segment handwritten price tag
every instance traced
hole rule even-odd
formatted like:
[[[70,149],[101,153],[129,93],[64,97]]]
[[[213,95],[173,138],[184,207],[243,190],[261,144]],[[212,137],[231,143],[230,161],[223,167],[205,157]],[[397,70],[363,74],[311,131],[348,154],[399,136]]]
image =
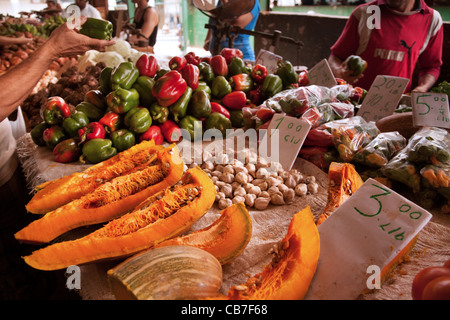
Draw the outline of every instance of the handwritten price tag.
[[[279,150],[270,150],[270,153],[278,152],[278,160],[285,170],[290,170],[292,167],[298,155],[298,153],[303,144],[306,137],[311,127],[309,122],[293,117],[280,114],[275,114],[272,119],[266,133],[263,138],[259,146],[260,154],[268,154],[268,146],[276,145]],[[276,143],[272,143],[271,139],[277,139]]]
[[[329,87],[335,86],[337,83],[333,73],[326,59],[323,59],[313,67],[309,70],[308,75],[309,83],[315,85]]]
[[[358,115],[365,119],[367,121],[376,121],[387,116],[392,115],[396,108],[409,81],[409,79],[398,77],[382,75],[378,75],[374,81],[362,103],[360,110],[358,111]]]
[[[450,118],[448,96],[442,93],[433,93],[411,93],[411,99],[413,115],[413,126],[432,126],[450,129]]]
[[[369,179],[324,222],[318,227],[321,241],[321,249],[317,271],[306,298],[311,299],[356,299],[363,290],[370,288],[368,270],[381,270],[395,258],[401,251],[431,219],[431,213],[410,201],[373,179]]]
[[[269,73],[275,73],[278,67],[277,64],[278,61],[282,60],[282,57],[271,52],[263,49],[261,49],[258,54],[255,60],[255,64],[259,64],[263,65],[267,68]]]

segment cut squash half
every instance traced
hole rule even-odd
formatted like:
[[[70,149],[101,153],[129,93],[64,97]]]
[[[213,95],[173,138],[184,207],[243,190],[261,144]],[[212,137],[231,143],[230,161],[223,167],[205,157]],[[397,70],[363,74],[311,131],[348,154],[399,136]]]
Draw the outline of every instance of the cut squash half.
[[[152,141],[144,141],[126,150],[107,160],[92,166],[81,172],[77,172],[67,176],[51,181],[46,182],[36,187],[36,192],[32,198],[26,206],[27,211],[37,214],[44,214],[60,207],[93,191],[101,185],[112,180],[117,177],[127,174],[141,167],[151,164],[156,158],[156,152],[162,150],[164,147],[157,145]]]
[[[178,182],[183,173],[183,163],[176,145],[174,144],[156,153],[154,162],[130,173],[118,177],[100,186],[91,192],[53,211],[46,213],[43,217],[32,222],[27,226],[15,234],[15,238],[21,242],[37,244],[46,243],[67,232],[79,227],[106,222],[116,218],[132,210],[142,201],[165,188]]]
[[[71,265],[78,265],[101,260],[106,260],[127,257],[152,247],[156,244],[170,238],[178,236],[188,230],[192,224],[204,215],[214,203],[216,193],[213,182],[201,168],[195,167],[187,171],[183,176],[180,184],[176,184],[161,191],[148,198],[140,204],[131,212],[111,221],[101,228],[86,236],[76,240],[56,243],[33,252],[31,255],[24,257],[25,262],[34,268],[42,270],[54,270],[66,268]]]

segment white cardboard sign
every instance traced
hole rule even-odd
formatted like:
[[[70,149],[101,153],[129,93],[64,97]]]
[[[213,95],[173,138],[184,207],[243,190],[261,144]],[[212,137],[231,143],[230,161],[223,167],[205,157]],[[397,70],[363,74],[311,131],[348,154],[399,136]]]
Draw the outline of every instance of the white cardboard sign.
[[[380,119],[393,114],[398,105],[404,91],[409,82],[409,79],[399,77],[383,75],[378,75],[374,81],[362,103],[360,110],[358,111],[358,115],[365,119],[367,122],[380,120]]]
[[[258,54],[255,60],[255,64],[260,64],[266,67],[267,69],[269,74],[271,73],[275,73],[278,68],[277,64],[278,62],[279,61],[283,59],[282,57],[271,52],[263,49],[261,49]]]
[[[431,218],[431,214],[427,211],[373,179],[368,179],[362,186],[318,227],[321,245],[318,266],[309,290],[305,299],[324,300],[352,300],[357,298],[360,293],[374,284],[372,271],[380,270],[395,258],[398,254],[417,234],[428,222]]]
[[[426,93],[411,93],[411,100],[413,115],[413,125],[418,127],[423,126],[439,127],[443,128],[450,129],[449,97],[443,93],[433,93],[430,92]]]
[[[278,159],[277,161],[282,165],[284,170],[290,170],[292,167],[295,161],[307,135],[311,127],[309,122],[293,117],[280,114],[275,114],[272,119],[267,130],[267,131],[259,145],[259,155],[262,156],[270,154],[270,158],[275,161],[276,157],[273,157],[274,152],[277,153]],[[279,150],[273,150],[274,145]],[[272,139],[276,139],[275,143],[273,143]]]
[[[328,63],[327,59],[323,59],[308,71],[308,79],[310,84],[315,85],[329,87],[334,87],[337,83],[333,73]]]

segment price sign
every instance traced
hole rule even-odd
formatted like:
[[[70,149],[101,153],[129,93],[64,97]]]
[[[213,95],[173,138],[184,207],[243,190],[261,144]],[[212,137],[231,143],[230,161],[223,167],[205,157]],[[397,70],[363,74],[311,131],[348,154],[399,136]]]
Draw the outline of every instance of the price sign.
[[[374,81],[362,103],[360,110],[358,111],[358,115],[365,119],[367,121],[376,121],[393,114],[398,105],[404,91],[409,82],[409,79],[398,77],[382,75],[378,75]]]
[[[298,153],[311,127],[309,122],[293,117],[280,114],[275,114],[272,119],[267,130],[267,132],[264,136],[259,146],[259,156],[270,153],[273,160],[273,153],[277,153],[278,160],[285,170],[290,170],[292,167],[298,155]],[[275,145],[277,150],[272,150]],[[269,146],[273,146],[271,150],[269,150]],[[276,142],[272,140],[276,138]]]
[[[448,96],[442,93],[433,93],[412,93],[411,97],[413,116],[413,126],[432,126],[450,129],[450,118]]]
[[[432,214],[373,179],[369,179],[325,221],[318,228],[321,241],[321,250],[317,269],[306,299],[356,299],[364,289],[373,289],[373,280],[378,280],[368,270],[381,270],[392,261],[431,219]]]
[[[278,67],[277,64],[278,61],[282,60],[282,57],[271,52],[263,49],[261,49],[258,54],[255,60],[255,64],[259,64],[263,65],[268,69],[268,73],[275,73]]]
[[[309,70],[308,74],[309,84],[315,85],[329,87],[335,86],[337,83],[333,73],[326,59],[323,59],[317,64]]]

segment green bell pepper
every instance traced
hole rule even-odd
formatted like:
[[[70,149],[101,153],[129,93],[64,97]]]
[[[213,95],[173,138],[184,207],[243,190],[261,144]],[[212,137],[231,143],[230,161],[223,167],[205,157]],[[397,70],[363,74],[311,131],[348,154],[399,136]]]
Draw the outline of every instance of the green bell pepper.
[[[139,106],[139,94],[137,90],[133,88],[126,90],[128,89],[119,88],[109,93],[106,98],[108,106],[113,112],[120,114],[126,113],[133,108]]]
[[[199,84],[196,90],[194,91],[205,91],[207,93],[210,98],[211,96],[211,89],[209,85],[205,82],[203,81],[199,81]]]
[[[185,117],[181,119],[179,123],[180,127],[180,128],[185,130],[189,133],[191,140],[192,141],[200,139],[202,139],[203,134],[202,129],[202,122],[198,119],[195,117],[190,115],[186,115]]]
[[[98,108],[102,110],[106,110],[107,108],[106,98],[104,94],[101,90],[89,90],[85,95],[85,97],[84,101],[86,101],[94,105]]]
[[[199,81],[203,81],[208,84],[212,83],[212,82],[214,78],[214,73],[212,68],[210,64],[206,62],[200,62],[198,66],[200,72]]]
[[[288,61],[284,60],[281,60],[276,63],[278,67],[275,73],[277,75],[281,78],[283,86],[285,87],[289,85],[294,83],[298,83],[299,79],[299,76],[294,69],[293,65]]]
[[[151,90],[155,83],[154,79],[148,76],[139,76],[133,86],[133,88],[137,90],[139,94],[139,98],[140,106],[149,107],[156,101],[156,98],[152,95]]]
[[[43,131],[43,139],[45,142],[47,147],[49,147],[52,151],[56,145],[60,142],[68,138],[63,128],[57,125],[53,125]]]
[[[132,132],[136,134],[142,134],[151,126],[152,122],[152,118],[148,109],[143,107],[134,107],[129,111],[125,114],[124,121],[126,127]]]
[[[99,85],[98,89],[104,93],[105,94],[107,94],[111,92],[112,91],[111,80],[111,76],[113,69],[112,67],[106,67],[101,71],[99,79]]]
[[[188,106],[189,114],[193,115],[195,117],[199,118],[203,118],[209,116],[211,113],[211,104],[208,95],[205,91],[197,91],[193,93]]]
[[[120,88],[127,89],[127,90],[131,89],[133,85],[139,77],[139,71],[135,65],[131,62],[122,62],[112,71],[111,76],[111,86],[113,90]]]
[[[174,119],[174,121],[178,123],[186,114],[190,99],[191,99],[193,92],[192,88],[188,86],[187,87],[185,91],[182,95],[174,104],[170,106],[169,111],[172,115]]]
[[[269,98],[273,96],[279,92],[282,91],[283,87],[283,83],[281,77],[277,75],[273,74],[268,74],[264,80],[264,81],[261,87],[261,91],[263,95],[267,98]]]
[[[31,137],[34,143],[38,146],[44,146],[47,144],[46,143],[43,139],[43,133],[46,129],[50,127],[46,122],[42,122],[34,127],[30,132]]]
[[[84,163],[88,162],[94,164],[104,161],[112,157],[117,154],[117,149],[112,146],[112,140],[108,139],[103,139],[98,138],[87,141],[83,146],[82,151],[82,155],[79,160]]]
[[[241,128],[244,126],[243,111],[241,110],[230,110],[230,120],[233,127],[237,128]]]
[[[85,23],[81,25],[79,32],[89,37],[102,40],[108,40],[112,39],[113,35],[113,25],[110,21],[106,20],[88,17]]]
[[[205,125],[206,130],[211,129],[216,129],[220,131],[222,134],[224,138],[227,134],[226,130],[228,129],[232,129],[232,125],[231,121],[227,117],[220,113],[216,112],[211,114],[210,114],[206,120]]]
[[[211,95],[215,98],[220,99],[226,95],[232,92],[232,88],[230,84],[227,79],[223,76],[218,76],[214,78],[214,79],[211,86]]]
[[[117,149],[118,152],[121,152],[130,148],[135,145],[136,141],[135,135],[130,131],[126,129],[120,129],[113,132],[110,137],[112,141],[113,146]]]
[[[68,134],[71,137],[77,137],[78,135],[78,130],[83,128],[88,125],[89,121],[90,122],[88,117],[84,112],[76,110],[76,111],[71,114],[68,118],[64,119],[64,120],[62,125],[64,129]]]
[[[76,111],[82,112],[88,117],[90,121],[97,121],[102,117],[104,113],[103,111],[92,104],[86,101],[82,102],[75,107]]]
[[[150,113],[152,120],[152,122],[159,123],[164,123],[167,119],[169,115],[169,108],[167,107],[160,106],[156,101],[155,103],[151,105],[148,109]]]
[[[228,77],[230,77],[239,74],[245,73],[248,71],[246,67],[245,62],[240,58],[236,56],[232,58],[229,65],[228,66]]]
[[[365,70],[367,66],[367,62],[364,60],[359,56],[355,55],[350,55],[344,62],[348,70],[352,71],[353,72],[349,75],[352,76],[358,76],[362,74]]]

